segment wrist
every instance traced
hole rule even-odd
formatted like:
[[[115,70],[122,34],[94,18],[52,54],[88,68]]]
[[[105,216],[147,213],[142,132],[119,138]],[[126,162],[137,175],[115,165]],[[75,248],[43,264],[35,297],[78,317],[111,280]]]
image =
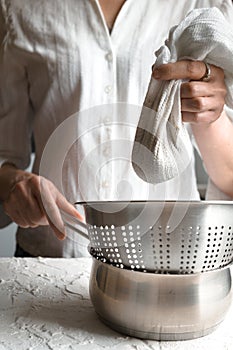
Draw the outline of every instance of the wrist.
[[[229,127],[231,123],[229,120],[229,118],[225,112],[222,112],[222,113],[215,121],[203,123],[195,123],[191,124],[191,128],[194,133],[202,135],[203,134],[204,135],[207,133],[217,132],[220,132],[220,130],[224,130],[224,129]]]
[[[191,128],[194,135],[204,135],[209,132],[210,132],[210,129],[211,131],[213,125],[210,125],[213,123],[209,124],[211,123],[206,124],[202,123],[204,124],[191,124]]]

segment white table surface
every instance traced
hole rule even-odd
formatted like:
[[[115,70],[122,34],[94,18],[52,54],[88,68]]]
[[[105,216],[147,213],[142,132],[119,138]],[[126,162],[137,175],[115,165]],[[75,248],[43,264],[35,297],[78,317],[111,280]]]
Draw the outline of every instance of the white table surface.
[[[177,350],[233,350],[233,306],[222,323],[211,335],[193,340],[172,342],[163,342],[142,340],[125,336],[110,329],[99,320],[90,301],[88,290],[89,278],[92,260],[88,258],[72,259],[16,258],[0,258],[0,350],[66,350],[91,349],[96,350],[100,349],[123,350],[145,350],[153,349],[168,350],[172,349]]]

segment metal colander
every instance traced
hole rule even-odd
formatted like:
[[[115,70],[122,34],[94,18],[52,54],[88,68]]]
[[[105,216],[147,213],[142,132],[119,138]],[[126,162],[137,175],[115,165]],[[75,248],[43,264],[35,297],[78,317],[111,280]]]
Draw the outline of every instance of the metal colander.
[[[229,201],[186,201],[133,201],[127,202],[121,201],[110,202],[101,201],[95,202],[75,203],[84,206],[86,220],[86,224],[81,223],[77,220],[66,215],[62,217],[66,224],[76,231],[88,237],[89,241],[89,252],[96,258],[121,268],[127,268],[140,271],[160,273],[190,274],[212,270],[224,267],[231,263],[233,259],[233,203]]]

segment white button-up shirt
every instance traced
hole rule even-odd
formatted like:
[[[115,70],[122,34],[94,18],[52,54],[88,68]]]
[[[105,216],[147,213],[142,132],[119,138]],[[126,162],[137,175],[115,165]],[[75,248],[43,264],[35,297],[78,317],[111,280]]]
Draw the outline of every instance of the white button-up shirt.
[[[178,5],[176,1],[154,0],[127,0],[121,9],[110,34],[105,22],[98,0],[70,0],[64,1],[48,0],[1,0],[0,32],[2,44],[0,54],[0,162],[9,161],[14,163],[20,168],[27,168],[30,158],[30,140],[33,132],[35,143],[35,161],[32,170],[51,179],[62,183],[62,191],[68,200],[72,202],[79,200],[158,199],[199,199],[193,161],[181,177],[159,185],[150,185],[144,182],[134,173],[131,163],[131,152],[137,123],[150,78],[152,65],[155,60],[154,53],[163,43],[171,26],[178,24],[189,11],[196,7],[218,6],[227,17],[231,7],[231,0],[180,0]],[[51,256],[78,256],[86,253],[86,241],[79,239],[75,233],[70,232],[64,243],[57,240],[47,226],[33,229],[18,229],[17,239],[22,248],[34,255]],[[64,131],[59,141],[50,150],[47,143],[58,129]],[[76,113],[71,125],[75,127],[77,138],[73,144],[68,142],[72,128],[67,121]],[[55,155],[47,163],[42,159],[44,149]],[[58,162],[60,164],[58,180],[53,176]],[[60,152],[66,155],[59,158]]]

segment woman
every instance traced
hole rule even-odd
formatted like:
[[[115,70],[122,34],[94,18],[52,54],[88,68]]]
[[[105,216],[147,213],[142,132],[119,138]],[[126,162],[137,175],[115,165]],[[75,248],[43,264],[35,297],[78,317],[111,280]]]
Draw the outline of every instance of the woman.
[[[154,51],[162,45],[171,27],[181,21],[189,11],[195,8],[217,6],[230,21],[232,14],[232,1],[184,0],[178,5],[162,0],[98,0],[69,0],[58,5],[56,0],[44,1],[20,0],[16,2],[1,0],[1,22],[0,93],[0,152],[1,162],[0,175],[1,221],[3,226],[13,220],[18,224],[17,245],[31,256],[73,257],[87,254],[85,240],[77,240],[67,228],[67,240],[64,225],[60,213],[60,209],[72,215],[82,218],[71,204],[80,199],[148,199],[148,186],[135,175],[130,164],[117,163],[113,153],[120,144],[114,144],[113,140],[121,140],[124,130],[127,140],[132,143],[132,130],[124,129],[125,125],[114,126],[120,115],[103,115],[94,133],[88,127],[88,118],[80,117],[84,124],[76,126],[88,130],[88,138],[83,137],[69,160],[65,161],[63,175],[63,195],[46,176],[38,176],[43,151],[54,130],[72,114],[87,110],[95,113],[97,106],[111,106],[118,102],[133,106],[142,106],[151,74],[151,67],[154,62]],[[162,66],[153,72],[154,79],[185,79],[181,89],[182,121],[189,123],[210,178],[222,192],[233,197],[233,156],[233,127],[228,115],[223,110],[226,91],[223,70],[211,65],[211,76],[208,82],[201,81],[206,72],[206,65],[202,62],[183,61]],[[193,198],[198,199],[193,160],[192,165],[181,181],[183,186],[193,186]],[[32,173],[24,172],[30,161],[32,133],[35,140],[35,158]],[[101,154],[101,162],[93,156],[80,174],[81,165],[96,146]],[[167,187],[166,198],[175,199],[177,195],[175,182],[171,180]],[[153,188],[149,198],[165,198],[163,190],[158,186]],[[108,159],[114,160],[110,166],[103,167],[99,164],[108,164]],[[122,180],[116,194],[115,187],[119,180]],[[127,192],[130,184],[132,192]],[[51,234],[52,229],[58,238]],[[130,118],[123,123],[131,122]]]

